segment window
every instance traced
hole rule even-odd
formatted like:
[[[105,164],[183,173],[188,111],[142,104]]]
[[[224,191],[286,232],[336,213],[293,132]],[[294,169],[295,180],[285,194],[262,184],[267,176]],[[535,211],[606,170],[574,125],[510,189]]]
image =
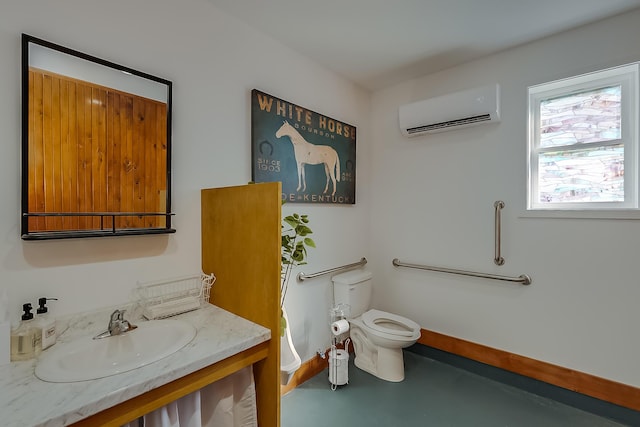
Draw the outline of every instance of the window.
[[[633,210],[639,209],[638,160],[638,112],[638,63],[637,63],[530,87],[528,91],[529,102],[527,210],[532,211],[580,211],[584,212]]]

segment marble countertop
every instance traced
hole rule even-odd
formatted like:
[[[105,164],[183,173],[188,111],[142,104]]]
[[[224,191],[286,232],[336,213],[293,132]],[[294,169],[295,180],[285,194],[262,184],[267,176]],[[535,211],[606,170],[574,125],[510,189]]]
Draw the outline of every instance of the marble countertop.
[[[70,383],[47,383],[34,376],[36,361],[13,362],[0,367],[0,425],[7,427],[64,426],[82,419],[203,368],[270,339],[270,333],[268,329],[207,303],[203,308],[174,317],[192,323],[197,329],[196,337],[182,349],[171,355],[141,368],[108,377],[95,380]],[[58,346],[80,335],[96,335],[104,330],[109,318],[109,311],[89,316],[78,316],[58,321]]]

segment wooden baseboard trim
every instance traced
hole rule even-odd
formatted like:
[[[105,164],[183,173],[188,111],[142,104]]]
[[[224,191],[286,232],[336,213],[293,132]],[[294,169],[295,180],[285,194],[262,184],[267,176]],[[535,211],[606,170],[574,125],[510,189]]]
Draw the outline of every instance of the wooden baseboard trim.
[[[581,372],[493,348],[431,331],[422,329],[418,343],[479,362],[563,388],[637,411],[640,410],[640,388],[634,387]]]
[[[329,364],[327,355],[330,353],[330,348],[325,349],[325,358],[321,357],[317,354],[311,359],[303,363],[299,369],[294,374],[289,384],[285,386],[281,384],[281,395],[283,395],[310,379],[324,370]],[[354,351],[352,342],[349,340],[347,349],[351,354]],[[340,343],[336,348],[344,349],[344,344]],[[328,377],[326,381],[329,381]]]
[[[435,332],[423,329],[417,343],[521,375],[630,409],[640,412],[640,388],[635,387],[541,361]],[[328,367],[328,359],[317,356],[303,363],[287,386],[281,386],[281,395],[285,394],[321,372]]]
[[[315,357],[301,364],[301,366],[294,374],[288,385],[281,385],[281,395],[283,395],[310,379],[321,372],[326,368],[328,368],[328,359],[325,357],[324,359],[317,355]]]

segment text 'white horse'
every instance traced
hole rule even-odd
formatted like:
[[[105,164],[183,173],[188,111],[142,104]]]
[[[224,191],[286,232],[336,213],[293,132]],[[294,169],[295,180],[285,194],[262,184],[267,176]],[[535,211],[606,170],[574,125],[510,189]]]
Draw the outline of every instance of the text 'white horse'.
[[[298,187],[296,191],[305,191],[306,187],[305,168],[305,164],[315,165],[323,163],[325,167],[326,179],[326,185],[323,194],[327,193],[330,178],[333,184],[333,188],[332,197],[336,192],[336,181],[340,181],[340,164],[338,154],[332,147],[325,145],[315,145],[308,142],[303,138],[297,130],[285,120],[275,135],[278,138],[288,135],[293,145],[295,158],[297,166],[298,180]]]

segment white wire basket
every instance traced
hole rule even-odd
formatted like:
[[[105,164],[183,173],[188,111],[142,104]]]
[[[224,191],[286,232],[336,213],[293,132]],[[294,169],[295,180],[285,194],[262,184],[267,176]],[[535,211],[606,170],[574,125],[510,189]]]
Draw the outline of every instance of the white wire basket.
[[[209,301],[211,287],[216,279],[213,273],[209,275],[203,274],[145,283],[139,283],[136,292],[140,303],[143,309],[143,316],[149,320],[165,318],[197,309]]]

